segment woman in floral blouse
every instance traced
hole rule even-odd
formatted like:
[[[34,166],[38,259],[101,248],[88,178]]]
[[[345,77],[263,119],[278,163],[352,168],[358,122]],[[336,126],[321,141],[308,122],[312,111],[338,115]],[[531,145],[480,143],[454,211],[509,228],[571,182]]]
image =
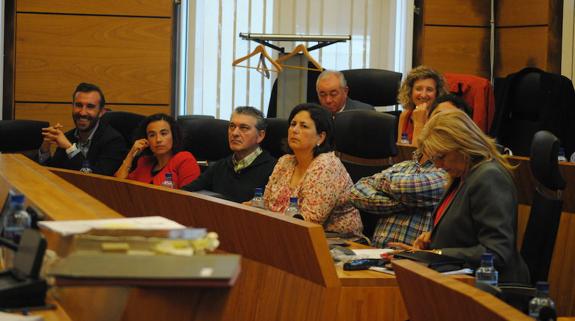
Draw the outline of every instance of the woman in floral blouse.
[[[331,114],[320,106],[315,104],[301,104],[294,108],[289,117],[288,141],[289,153],[279,159],[265,189],[264,200],[266,206],[269,210],[283,213],[288,206],[290,197],[297,197],[301,213],[305,220],[322,225],[326,231],[361,234],[362,228],[361,218],[358,211],[349,202],[349,193],[353,183],[344,166],[332,151],[334,123]]]

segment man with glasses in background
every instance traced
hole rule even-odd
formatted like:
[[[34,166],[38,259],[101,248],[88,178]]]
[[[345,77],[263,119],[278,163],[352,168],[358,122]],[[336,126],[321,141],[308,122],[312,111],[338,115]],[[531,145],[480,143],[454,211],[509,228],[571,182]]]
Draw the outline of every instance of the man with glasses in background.
[[[374,107],[365,103],[351,99],[348,96],[349,88],[343,73],[338,71],[324,70],[318,77],[316,84],[316,89],[320,105],[329,110],[334,115],[339,112],[351,110],[374,110]]]

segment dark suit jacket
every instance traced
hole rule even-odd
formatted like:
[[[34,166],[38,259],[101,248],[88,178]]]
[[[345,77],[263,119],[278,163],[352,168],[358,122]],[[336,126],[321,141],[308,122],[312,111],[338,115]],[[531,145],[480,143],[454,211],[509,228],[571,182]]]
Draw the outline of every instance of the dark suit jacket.
[[[355,110],[375,110],[373,106],[356,100],[351,99],[348,97],[346,101],[346,103],[345,107],[342,111]]]
[[[123,136],[111,127],[101,122],[98,127],[92,138],[92,141],[88,153],[87,158],[94,173],[112,176],[121,164],[127,152],[127,146]],[[81,152],[76,155],[70,160],[63,148],[57,148],[54,154],[44,165],[60,168],[79,170],[82,166],[83,161],[86,159]],[[75,129],[64,133],[71,143],[78,143],[74,133]]]
[[[496,269],[500,272],[499,280],[506,282],[514,282],[529,283],[529,274],[527,266],[516,249],[517,199],[515,186],[512,178],[500,164],[493,160],[479,165],[466,176],[460,184],[456,195],[436,226],[432,231],[430,248],[442,250],[443,254],[463,259],[472,266],[479,267],[481,255],[487,251],[494,253]],[[453,186],[444,196],[449,194]]]

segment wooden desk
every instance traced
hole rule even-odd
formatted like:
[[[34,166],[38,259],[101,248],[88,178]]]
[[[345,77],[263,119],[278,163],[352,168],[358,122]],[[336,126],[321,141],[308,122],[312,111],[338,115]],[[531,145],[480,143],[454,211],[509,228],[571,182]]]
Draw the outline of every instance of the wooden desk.
[[[64,320],[68,319],[85,321],[108,320],[193,320],[220,320],[230,289],[221,287],[213,288],[205,285],[201,287],[171,288],[140,288],[136,289],[100,287],[54,288],[49,293],[62,307],[52,311],[42,311],[36,312],[52,320]],[[0,158],[0,197],[4,200],[9,189],[13,188],[26,195],[27,204],[33,206],[53,220],[119,218],[124,216],[52,173],[47,169],[20,155],[2,154]],[[59,238],[48,232],[49,247],[57,252],[66,250]]]
[[[498,299],[494,296],[470,285],[452,279],[413,261],[407,260],[393,260],[393,267],[397,275],[398,281],[412,321],[458,321],[462,320],[477,321],[483,320],[502,321],[528,321],[533,320],[518,310]]]
[[[169,189],[132,181],[51,168],[52,172],[83,190],[125,216],[162,215],[186,225],[206,227],[219,233],[222,250],[242,255],[242,272],[230,295],[224,314],[224,320],[403,320],[408,318],[394,277],[371,271],[349,273],[336,268],[329,254],[327,243],[321,226],[275,214],[267,211],[194,193]]]

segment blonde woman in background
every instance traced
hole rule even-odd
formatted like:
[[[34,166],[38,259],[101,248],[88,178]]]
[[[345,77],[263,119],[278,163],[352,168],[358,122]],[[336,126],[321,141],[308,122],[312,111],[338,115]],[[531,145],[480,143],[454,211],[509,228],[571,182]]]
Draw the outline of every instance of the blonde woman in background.
[[[397,141],[401,143],[404,135],[411,144],[417,144],[417,138],[420,132],[427,121],[428,109],[436,98],[449,93],[444,77],[438,72],[431,68],[424,66],[418,66],[410,71],[402,83],[398,95],[398,101],[403,105],[403,110],[399,117]]]

